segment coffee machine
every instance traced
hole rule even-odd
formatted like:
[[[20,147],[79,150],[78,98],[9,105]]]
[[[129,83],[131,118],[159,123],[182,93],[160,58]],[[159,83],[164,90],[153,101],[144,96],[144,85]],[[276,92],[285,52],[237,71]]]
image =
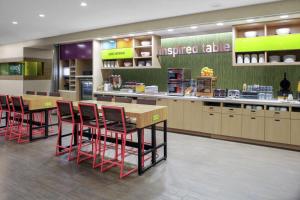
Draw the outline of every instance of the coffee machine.
[[[286,72],[285,71],[284,76],[283,80],[280,83],[280,88],[281,88],[279,92],[278,93],[278,97],[281,98],[286,99],[290,93],[291,95],[292,93],[290,89],[292,88],[290,88],[291,84],[289,80],[287,80],[286,76]]]

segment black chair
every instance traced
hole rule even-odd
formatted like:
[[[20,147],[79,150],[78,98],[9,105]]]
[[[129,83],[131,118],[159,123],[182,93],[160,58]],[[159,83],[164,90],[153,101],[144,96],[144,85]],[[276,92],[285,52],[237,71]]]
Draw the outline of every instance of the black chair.
[[[47,92],[39,92],[38,90],[37,95],[43,96],[47,96]]]
[[[133,99],[128,97],[115,97],[115,102],[124,103],[132,103]]]
[[[26,91],[26,94],[31,95],[35,95],[35,91]]]
[[[78,131],[77,129],[80,123],[80,119],[78,115],[75,114],[72,101],[67,101],[59,100],[58,102],[57,100],[58,120],[58,137],[56,147],[56,156],[62,155],[63,154],[68,153],[68,159],[69,161],[74,159],[76,159],[71,157],[72,152],[73,150],[73,146],[77,144],[75,144],[75,138],[77,141],[78,135]],[[71,134],[62,135],[62,128],[63,122],[72,126],[72,130]],[[62,138],[66,137],[71,135],[70,141],[69,145],[63,146],[61,140],[62,142]]]
[[[11,112],[11,108],[9,100],[9,96],[7,95],[0,95],[0,126],[2,123],[2,119],[5,119],[6,117],[6,126],[0,128],[0,135],[3,136],[7,137],[9,133],[10,122]],[[5,113],[5,116],[2,115]]]
[[[154,99],[139,99],[141,98],[137,99],[137,104],[152,105],[156,105],[156,100]]]
[[[51,92],[50,91],[49,96],[57,97],[60,97],[60,93],[58,92]]]
[[[102,101],[111,102],[113,98],[113,96],[97,96],[97,101]]]

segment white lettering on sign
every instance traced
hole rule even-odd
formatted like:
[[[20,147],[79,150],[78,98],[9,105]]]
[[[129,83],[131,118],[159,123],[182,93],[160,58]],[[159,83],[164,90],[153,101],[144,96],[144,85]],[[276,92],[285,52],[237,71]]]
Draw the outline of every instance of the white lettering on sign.
[[[158,56],[164,56],[168,55],[174,57],[175,57],[178,55],[186,55],[202,53],[209,53],[226,52],[230,52],[232,51],[231,46],[229,43],[217,43],[217,44],[213,42],[212,44],[203,44],[199,46],[188,46],[168,48],[161,48],[160,47]]]

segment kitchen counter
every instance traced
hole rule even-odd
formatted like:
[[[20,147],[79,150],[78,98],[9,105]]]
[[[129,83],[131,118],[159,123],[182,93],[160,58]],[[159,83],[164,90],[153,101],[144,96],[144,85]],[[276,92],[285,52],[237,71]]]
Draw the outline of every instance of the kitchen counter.
[[[164,98],[169,99],[188,100],[201,101],[212,102],[233,103],[247,104],[262,105],[280,106],[293,107],[300,107],[300,102],[298,101],[271,100],[267,100],[247,99],[242,99],[222,98],[204,97],[200,97],[180,96],[171,96],[167,95],[167,93],[147,94],[141,93],[133,93],[114,91],[107,92],[101,91],[102,92],[98,91],[94,92],[95,95],[102,95],[123,96],[131,97],[152,98]]]

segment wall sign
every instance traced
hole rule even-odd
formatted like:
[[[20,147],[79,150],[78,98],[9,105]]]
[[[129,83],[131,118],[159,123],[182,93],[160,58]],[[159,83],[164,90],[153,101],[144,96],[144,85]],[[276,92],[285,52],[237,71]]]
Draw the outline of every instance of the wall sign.
[[[202,53],[209,53],[226,52],[230,52],[232,51],[231,44],[229,43],[217,43],[213,42],[210,44],[204,44],[189,46],[172,47],[166,48],[160,48],[159,51],[158,55],[161,56],[170,56],[175,57],[178,55],[186,55]]]
[[[133,49],[131,48],[124,48],[120,49],[114,49],[104,50],[101,52],[101,56],[102,60],[106,60],[123,59],[128,59],[133,58]]]

